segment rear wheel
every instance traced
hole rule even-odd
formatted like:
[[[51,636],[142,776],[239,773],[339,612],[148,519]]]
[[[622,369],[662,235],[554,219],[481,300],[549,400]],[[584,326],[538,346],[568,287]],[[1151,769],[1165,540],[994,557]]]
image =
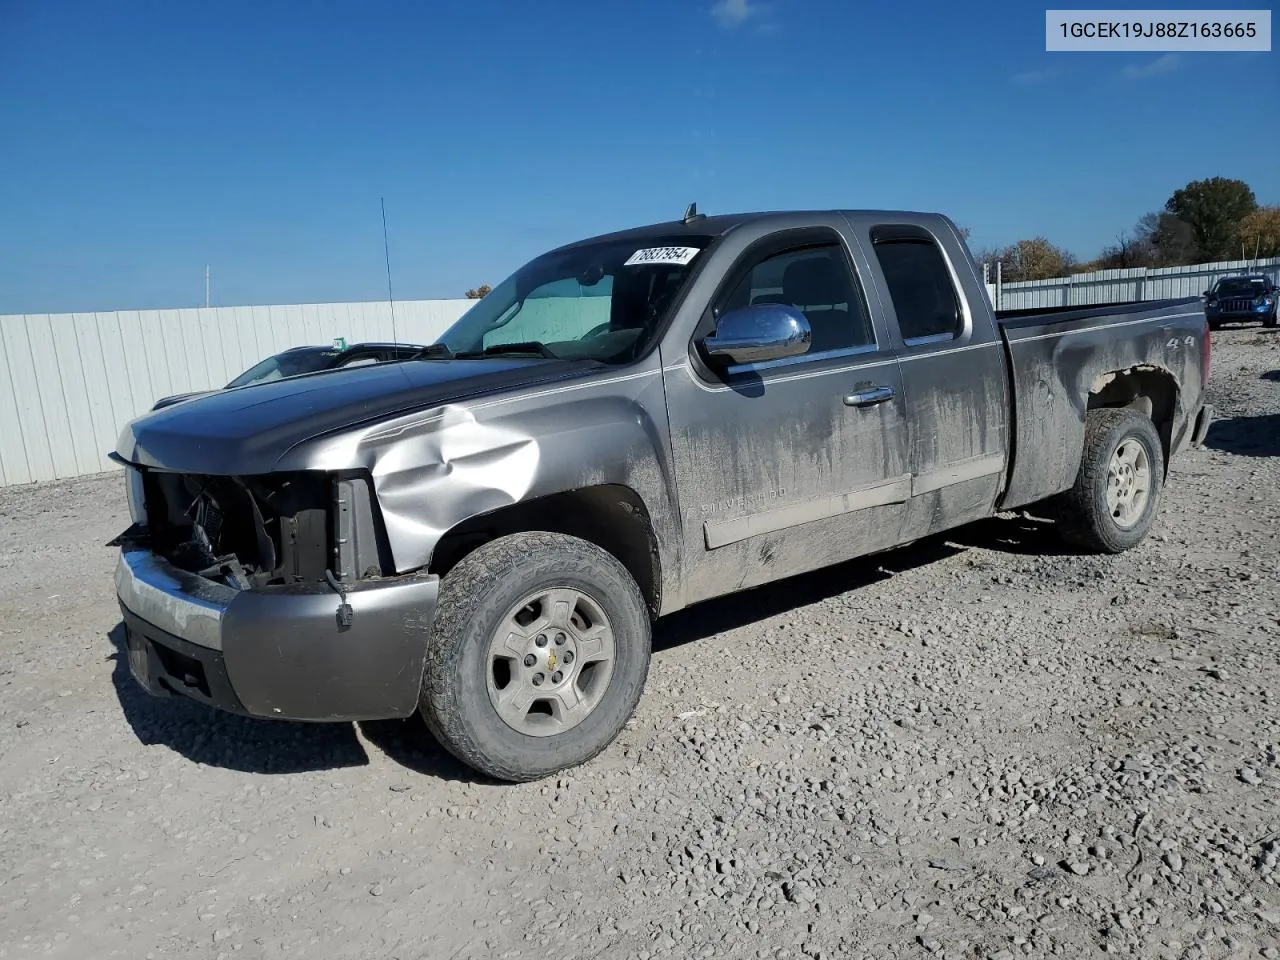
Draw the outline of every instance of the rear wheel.
[[[509,535],[483,545],[461,560],[442,581],[420,705],[426,723],[441,744],[466,764],[494,778],[515,782],[537,779],[589,760],[612,743],[634,711],[647,677],[651,642],[648,610],[633,578],[613,556],[580,538],[535,532]]]
[[[1082,461],[1074,486],[1056,500],[1056,518],[1063,537],[1074,545],[1098,552],[1116,553],[1132,548],[1147,535],[1157,511],[1164,473],[1162,443],[1154,425],[1148,417],[1133,409],[1096,409],[1087,413]]]

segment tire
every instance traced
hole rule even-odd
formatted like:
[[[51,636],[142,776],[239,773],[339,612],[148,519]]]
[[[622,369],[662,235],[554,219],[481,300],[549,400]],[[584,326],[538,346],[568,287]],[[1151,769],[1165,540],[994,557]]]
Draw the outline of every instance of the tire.
[[[613,556],[585,540],[558,534],[535,532],[512,534],[484,544],[462,559],[445,577],[441,585],[420,700],[420,711],[435,738],[461,762],[495,779],[514,782],[536,780],[589,761],[611,744],[633,714],[647,679],[651,649],[650,615],[636,582]],[[612,661],[593,659],[612,642]],[[521,697],[535,697],[532,707],[520,714]],[[544,678],[535,689],[535,674]]]
[[[1154,425],[1148,417],[1133,409],[1096,409],[1087,413],[1081,465],[1074,486],[1056,499],[1054,513],[1060,533],[1069,544],[1095,552],[1120,553],[1133,547],[1146,537],[1157,513],[1164,476],[1163,445]],[[1129,501],[1131,515],[1126,517],[1123,509],[1113,510],[1107,496],[1111,484],[1117,481],[1122,489],[1134,490],[1140,483],[1139,472],[1131,463],[1128,482],[1122,467],[1118,480],[1112,479],[1112,465],[1123,446],[1126,454],[1135,453],[1134,443],[1141,449],[1141,459],[1145,459],[1147,493],[1139,510],[1137,499]]]
[[[1280,324],[1280,320],[1278,320],[1278,316],[1280,316],[1280,311],[1273,311],[1270,315],[1264,316],[1262,324],[1264,328],[1275,328]]]
[[[1210,331],[1218,331],[1221,327],[1221,321],[1208,320],[1208,327]]]

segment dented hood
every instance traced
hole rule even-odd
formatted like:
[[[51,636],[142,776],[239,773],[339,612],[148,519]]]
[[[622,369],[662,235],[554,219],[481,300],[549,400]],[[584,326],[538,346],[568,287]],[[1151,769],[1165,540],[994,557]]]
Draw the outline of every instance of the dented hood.
[[[119,439],[116,453],[127,462],[178,472],[219,475],[269,473],[278,459],[296,444],[345,429],[448,402],[517,387],[572,378],[597,368],[597,363],[500,357],[472,360],[422,360],[377,364],[285,379],[212,393],[144,415],[126,425]]]

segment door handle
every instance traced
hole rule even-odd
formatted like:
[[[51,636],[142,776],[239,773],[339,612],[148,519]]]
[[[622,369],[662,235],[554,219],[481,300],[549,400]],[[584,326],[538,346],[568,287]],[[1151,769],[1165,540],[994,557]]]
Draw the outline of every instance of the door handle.
[[[894,391],[891,386],[881,385],[860,390],[844,396],[843,402],[846,406],[863,407],[873,406],[884,402],[894,397]]]

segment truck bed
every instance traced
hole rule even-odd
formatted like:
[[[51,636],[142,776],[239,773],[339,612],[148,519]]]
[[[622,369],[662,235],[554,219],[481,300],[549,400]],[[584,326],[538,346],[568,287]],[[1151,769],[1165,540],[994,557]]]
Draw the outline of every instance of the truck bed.
[[[1007,510],[1037,502],[1072,487],[1077,472],[1090,396],[1105,385],[1108,372],[1140,369],[1170,385],[1173,409],[1167,412],[1166,443],[1176,445],[1189,427],[1189,419],[1201,385],[1201,344],[1205,325],[1203,304],[1199,297],[1095,306],[997,312],[996,319],[1004,343],[1012,406],[1012,430],[1009,476],[999,509]],[[1178,396],[1178,385],[1195,390],[1195,396]],[[1166,411],[1155,411],[1156,424]]]
[[[1088,320],[1109,316],[1125,316],[1175,306],[1183,306],[1197,302],[1201,298],[1177,298],[1173,299],[1138,301],[1123,301],[1110,304],[1054,307],[996,311],[995,315],[998,325],[1012,329],[1075,320]]]

